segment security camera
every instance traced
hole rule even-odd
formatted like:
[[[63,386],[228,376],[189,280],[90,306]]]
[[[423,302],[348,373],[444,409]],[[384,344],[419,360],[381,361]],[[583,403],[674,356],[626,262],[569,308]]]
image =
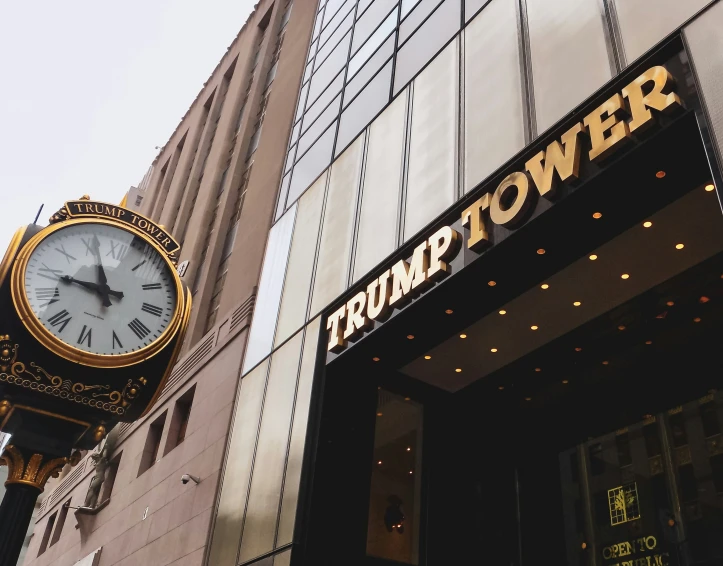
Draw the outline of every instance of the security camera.
[[[189,481],[193,481],[195,484],[199,484],[200,480],[201,479],[193,475],[185,474],[181,476],[181,480],[184,485],[188,483]]]

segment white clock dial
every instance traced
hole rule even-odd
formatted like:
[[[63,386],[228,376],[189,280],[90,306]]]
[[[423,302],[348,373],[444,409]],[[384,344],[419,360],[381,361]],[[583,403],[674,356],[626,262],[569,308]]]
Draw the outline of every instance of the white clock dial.
[[[81,223],[57,230],[39,243],[29,257],[24,276],[24,288],[29,305],[41,324],[56,337],[71,347],[94,354],[112,356],[136,351],[155,342],[172,321],[177,303],[175,280],[167,263],[157,250],[133,233],[112,225],[97,223]]]

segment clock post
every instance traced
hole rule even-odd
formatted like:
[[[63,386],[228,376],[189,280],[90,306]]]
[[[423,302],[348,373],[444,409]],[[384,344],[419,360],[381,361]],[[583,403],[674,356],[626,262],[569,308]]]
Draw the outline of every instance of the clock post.
[[[0,566],[15,565],[37,500],[49,478],[58,476],[64,466],[78,464],[83,450],[93,449],[118,422],[131,422],[148,413],[160,394],[181,348],[190,314],[191,297],[175,269],[180,246],[163,227],[129,209],[92,200],[86,197],[68,203],[50,219],[48,227],[31,225],[20,228],[13,237],[0,264],[0,430],[12,436],[0,457],[0,464],[8,467],[5,495],[0,506]]]

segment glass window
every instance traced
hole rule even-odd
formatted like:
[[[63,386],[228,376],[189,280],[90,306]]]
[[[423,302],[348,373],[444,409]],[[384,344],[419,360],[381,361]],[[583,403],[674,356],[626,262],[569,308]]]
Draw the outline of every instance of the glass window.
[[[357,13],[357,19],[359,19],[364,13],[364,12],[373,1],[374,0],[359,0],[358,4]]]
[[[298,145],[298,154],[302,155],[317,138],[322,132],[327,125],[338,116],[341,99],[341,95],[338,95],[324,111],[320,115],[316,121],[312,124],[306,132],[300,139]]]
[[[296,146],[292,146],[289,150],[286,161],[284,172],[285,173],[289,171],[293,163],[295,155],[296,150]]]
[[[329,0],[326,5],[326,13],[323,26],[326,27],[331,23],[335,15],[342,10],[344,10],[352,5],[353,5],[353,0],[347,0],[345,3],[345,0]]]
[[[419,552],[423,407],[417,403],[383,389],[379,389],[377,402],[370,492],[366,550],[368,555],[405,564],[419,564]]]
[[[327,41],[347,15],[353,6],[353,2],[349,1],[328,22],[328,24],[325,22],[323,31],[321,33],[319,39],[319,44],[322,45]],[[327,6],[327,14],[331,14]]]
[[[401,17],[402,19],[418,4],[420,0],[402,0],[401,5]]]
[[[315,72],[311,80],[310,84],[307,104],[311,104],[327,87],[332,80],[345,65],[347,61],[349,44],[351,33],[350,31],[335,48],[325,61]]]
[[[350,60],[348,68],[348,76],[353,76],[395,28],[397,23],[397,16],[396,12],[392,12],[376,31],[373,33],[369,39]]]
[[[389,88],[391,83],[392,67],[391,60],[364,89],[344,111],[341,117],[336,152],[337,156],[366,126],[383,108],[389,101]]]
[[[352,53],[356,51],[376,29],[379,25],[386,17],[392,9],[396,7],[396,0],[376,0],[362,17],[357,20],[354,32],[354,38],[352,44]]]
[[[279,198],[275,215],[275,219],[278,219],[283,213],[285,209],[286,201],[288,193],[291,173],[287,173],[283,179],[280,187],[279,194]]]
[[[313,38],[317,38],[321,30],[321,26],[323,19],[324,16],[323,7],[322,10],[318,13],[314,27],[313,33],[312,36]]]
[[[306,66],[302,81],[302,83],[305,83],[311,75],[311,73],[313,66],[313,61]]]
[[[300,91],[299,101],[294,119],[299,120],[304,110],[308,91],[309,87],[309,83],[307,81],[302,87]]]
[[[297,141],[300,133],[301,127],[301,121],[300,121],[295,124],[291,134],[290,143],[293,144]]]
[[[288,203],[293,203],[329,164],[331,159],[334,138],[336,131],[336,121],[326,131],[298,162],[294,166],[292,178],[289,191]]]
[[[400,45],[404,43],[414,32],[437,6],[440,4],[440,0],[421,0],[410,14],[400,25],[399,42]]]
[[[256,300],[255,310],[247,344],[243,373],[247,372],[269,354],[271,350],[281,294],[293,229],[296,208],[292,207],[286,213],[269,231],[266,249]]]
[[[324,110],[332,99],[340,92],[344,79],[344,73],[340,72],[325,91],[319,97],[305,112],[302,131],[305,131]]]
[[[377,71],[393,54],[395,42],[395,37],[393,35],[388,38],[377,52],[373,54],[360,70],[348,83],[345,89],[344,102],[347,105],[366,84]]]
[[[446,0],[419,29],[398,52],[395,72],[394,89],[395,94],[409,82],[443,46],[446,42],[456,34],[460,26],[460,12],[461,6],[459,0]]]
[[[467,22],[483,7],[491,0],[464,0],[465,4],[465,18]]]
[[[316,56],[315,64],[315,68],[319,67],[345,34],[350,30],[353,22],[353,13],[350,13],[330,36],[325,40],[322,33],[322,40],[326,41],[320,48]]]

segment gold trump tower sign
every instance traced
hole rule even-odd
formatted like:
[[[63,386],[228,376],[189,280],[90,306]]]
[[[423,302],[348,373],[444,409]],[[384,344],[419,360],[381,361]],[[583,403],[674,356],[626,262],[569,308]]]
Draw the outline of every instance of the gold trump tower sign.
[[[490,245],[489,222],[515,230],[524,223],[537,195],[552,201],[558,196],[557,188],[560,182],[570,182],[579,179],[582,154],[582,136],[587,136],[589,141],[588,159],[595,163],[603,161],[655,123],[655,112],[670,113],[683,108],[683,103],[674,90],[674,79],[664,66],[655,66],[644,72],[619,92],[609,98],[546,147],[528,159],[523,170],[510,173],[499,184],[493,192],[485,194],[461,212],[461,223],[469,233],[464,246],[478,253]],[[341,352],[350,340],[356,339],[376,322],[384,322],[394,308],[399,308],[434,283],[450,274],[449,262],[460,252],[463,236],[450,226],[443,226],[414,248],[410,261],[400,260],[387,269],[327,317],[327,328],[329,335],[327,351]]]

